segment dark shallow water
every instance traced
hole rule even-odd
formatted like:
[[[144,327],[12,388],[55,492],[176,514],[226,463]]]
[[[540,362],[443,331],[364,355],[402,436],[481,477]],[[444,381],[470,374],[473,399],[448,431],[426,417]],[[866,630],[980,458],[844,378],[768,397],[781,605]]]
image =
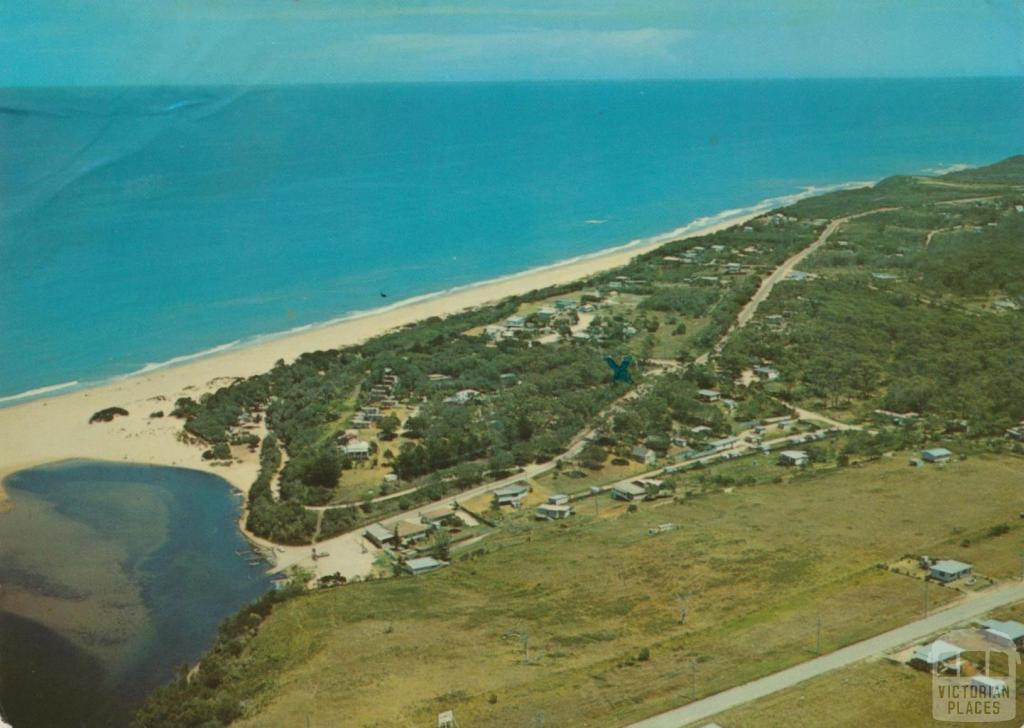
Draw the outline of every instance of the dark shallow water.
[[[148,691],[172,678],[179,666],[195,661],[212,642],[220,621],[270,588],[263,565],[252,565],[247,544],[236,527],[240,501],[225,481],[215,476],[186,469],[87,462],[72,462],[20,471],[4,482],[16,509],[0,516],[0,710],[16,728],[48,728],[125,725]]]

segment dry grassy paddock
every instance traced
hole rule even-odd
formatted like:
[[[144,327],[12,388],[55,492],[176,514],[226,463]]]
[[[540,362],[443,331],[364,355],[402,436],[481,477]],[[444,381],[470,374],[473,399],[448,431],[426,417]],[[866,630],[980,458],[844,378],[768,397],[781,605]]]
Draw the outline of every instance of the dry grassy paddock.
[[[641,504],[634,514],[604,498],[599,519],[586,507],[565,524],[532,522],[526,512],[474,547],[486,552],[429,575],[361,584],[322,592],[285,604],[265,626],[246,654],[245,678],[264,686],[265,705],[245,726],[312,726],[429,726],[440,710],[453,709],[461,724],[477,726],[530,725],[540,714],[548,726],[608,726],[637,719],[689,701],[694,690],[701,697],[812,657],[820,613],[823,650],[830,650],[917,618],[923,611],[922,583],[875,567],[910,552],[970,560],[981,573],[1007,574],[1022,550],[1016,514],[1024,509],[1024,470],[1020,458],[978,457],[943,467],[908,468],[902,454],[870,465],[706,495],[680,503]],[[1014,528],[1008,533],[961,548],[964,534],[980,533],[1004,521]],[[929,596],[933,606],[953,597],[951,590],[933,586]],[[647,528],[671,521],[677,529],[650,537]],[[687,608],[686,623],[679,623],[680,606]],[[637,659],[646,647],[650,659]]]

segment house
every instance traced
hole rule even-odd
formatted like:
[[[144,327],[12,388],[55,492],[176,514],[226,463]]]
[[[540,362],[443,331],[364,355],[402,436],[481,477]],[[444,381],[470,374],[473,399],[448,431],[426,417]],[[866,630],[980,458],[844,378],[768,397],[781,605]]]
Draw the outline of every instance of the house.
[[[383,416],[379,407],[375,406],[365,406],[360,409],[359,413],[362,417],[362,420],[368,422],[374,422],[382,418]]]
[[[965,650],[949,642],[939,639],[929,644],[919,647],[913,654],[909,662],[912,666],[934,672],[951,671],[959,674],[960,662],[960,656]]]
[[[364,531],[364,537],[371,541],[375,545],[382,548],[384,545],[394,543],[396,538],[395,533],[379,523],[375,523],[368,526]]]
[[[997,638],[997,640],[1006,640],[1014,643],[1019,646],[1024,644],[1024,624],[1016,621],[1003,621],[991,619],[981,622],[985,632]]]
[[[970,683],[975,689],[980,694],[990,698],[1010,697],[1005,680],[985,675],[975,675],[970,678]]]
[[[557,315],[557,311],[553,308],[547,307],[543,307],[536,312],[537,318],[542,321],[550,321]]]
[[[691,427],[690,430],[693,434],[700,436],[707,435],[711,434],[713,431],[711,427],[704,425],[698,425],[700,426]]]
[[[445,398],[443,401],[447,403],[460,404],[465,404],[479,397],[481,393],[479,391],[472,389],[463,389],[450,396]]]
[[[797,466],[802,467],[810,463],[809,455],[806,451],[792,450],[781,451],[779,455],[778,464],[786,466]]]
[[[611,494],[613,499],[616,499],[631,502],[637,500],[645,500],[647,493],[646,488],[632,483],[626,483],[613,486]]]
[[[499,507],[505,505],[511,505],[517,508],[521,505],[522,500],[529,491],[529,487],[523,483],[516,483],[497,489],[493,492],[494,504]]]
[[[500,338],[505,329],[501,326],[492,324],[484,326],[484,335],[492,340]]]
[[[555,308],[559,310],[569,310],[577,308],[577,302],[572,299],[559,299],[555,301]]]
[[[1016,440],[1024,442],[1024,425],[1006,429],[1006,435],[1011,438]]]
[[[402,566],[403,570],[412,575],[417,575],[438,569],[447,565],[447,564],[432,557],[420,557],[407,560]]]
[[[733,448],[739,441],[739,437],[734,436],[727,437],[712,441],[707,444],[706,451],[715,452]]]
[[[1021,307],[1016,303],[1008,299],[1000,299],[992,302],[992,307],[1001,310],[1017,310]]]
[[[872,272],[871,277],[876,280],[885,281],[893,281],[898,280],[899,277],[896,274],[886,273]]]
[[[948,583],[970,575],[973,569],[972,565],[955,560],[941,560],[933,563],[929,567],[929,577],[943,583]]]
[[[524,316],[513,316],[506,319],[504,323],[505,327],[511,329],[520,329],[524,327],[526,323]]]
[[[649,478],[639,478],[633,481],[635,484],[645,489],[649,494],[652,490],[657,493],[661,491],[665,483],[663,479]]]
[[[811,276],[806,272],[793,270],[786,276],[786,280],[791,281],[798,282],[802,282],[807,280]]]
[[[644,446],[638,445],[632,449],[631,456],[634,460],[645,465],[653,465],[657,459],[657,454],[652,450]]]
[[[546,503],[538,506],[535,516],[538,520],[558,520],[566,518],[574,514],[574,507],[568,504],[556,504]]]
[[[344,454],[352,460],[367,460],[370,456],[370,443],[365,441],[357,440],[348,442],[344,447]]]
[[[566,504],[570,502],[570,496],[563,494],[553,494],[548,497],[547,503],[553,505],[562,505]]]
[[[398,475],[394,473],[388,473],[383,476],[383,483],[396,483],[399,479]]]
[[[395,527],[395,537],[401,545],[409,545],[426,538],[432,529],[432,525],[402,520]]]
[[[700,400],[707,402],[714,402],[720,400],[720,394],[718,391],[709,389],[699,389],[697,393]]]
[[[943,463],[948,461],[953,453],[945,448],[931,448],[921,451],[921,459],[930,463]]]
[[[781,373],[776,369],[772,367],[763,365],[753,366],[753,372],[758,375],[759,378],[766,381],[774,381],[778,379]]]
[[[452,380],[453,377],[449,375],[441,373],[432,373],[427,375],[428,381],[432,383],[439,383]]]
[[[742,264],[734,262],[728,262],[725,267],[727,274],[738,274],[742,272]]]

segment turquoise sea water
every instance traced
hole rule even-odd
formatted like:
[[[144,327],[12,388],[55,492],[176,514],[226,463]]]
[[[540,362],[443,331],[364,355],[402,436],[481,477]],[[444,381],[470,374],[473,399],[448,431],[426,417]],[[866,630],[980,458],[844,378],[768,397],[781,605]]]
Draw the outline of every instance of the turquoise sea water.
[[[18,728],[104,728],[126,725],[131,713],[148,691],[170,680],[180,666],[195,662],[212,643],[219,622],[269,589],[265,563],[256,563],[236,526],[240,501],[225,481],[215,476],[185,469],[90,462],[73,462],[21,471],[4,481],[16,509],[0,516],[0,714]]]
[[[559,261],[679,227],[695,219],[811,188],[961,164],[988,163],[1023,150],[1024,90],[1019,79],[959,79],[312,86],[255,88],[0,89],[0,394],[0,405],[29,390],[118,376],[200,351]]]

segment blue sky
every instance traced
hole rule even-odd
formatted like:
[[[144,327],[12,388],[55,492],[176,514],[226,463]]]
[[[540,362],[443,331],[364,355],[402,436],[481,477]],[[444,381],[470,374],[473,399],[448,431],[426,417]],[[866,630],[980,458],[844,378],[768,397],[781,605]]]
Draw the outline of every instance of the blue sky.
[[[177,83],[259,83],[577,79],[1024,75],[1024,3],[1020,0],[623,0],[525,0],[443,0],[428,2],[377,0],[185,0],[29,0],[0,6],[0,86]]]

